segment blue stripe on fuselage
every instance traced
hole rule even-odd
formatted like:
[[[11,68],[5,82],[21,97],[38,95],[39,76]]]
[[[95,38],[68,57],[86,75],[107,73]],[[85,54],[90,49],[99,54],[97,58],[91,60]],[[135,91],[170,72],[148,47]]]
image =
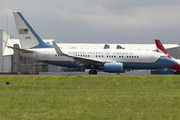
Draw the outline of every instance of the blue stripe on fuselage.
[[[173,60],[169,58],[160,58],[154,63],[123,63],[123,68],[126,69],[153,69],[166,68],[171,66],[177,63]]]
[[[169,58],[162,58],[158,59],[155,63],[123,63],[123,69],[156,69],[169,67],[175,64],[176,62],[173,60]],[[89,64],[89,66],[84,66],[80,64],[76,63],[78,62],[62,61],[41,61],[43,62],[54,65],[65,67],[83,67],[89,69],[91,69]]]
[[[39,45],[32,48],[54,48],[54,46],[46,43],[43,41],[33,29],[22,15],[20,12],[17,12],[20,16],[27,26],[31,31],[37,39],[39,41]]]

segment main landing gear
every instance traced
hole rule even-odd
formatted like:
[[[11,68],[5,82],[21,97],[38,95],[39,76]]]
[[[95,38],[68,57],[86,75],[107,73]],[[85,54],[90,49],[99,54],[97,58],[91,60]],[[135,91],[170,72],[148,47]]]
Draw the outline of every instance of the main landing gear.
[[[93,69],[89,71],[89,75],[96,75],[97,73],[98,72],[94,69],[93,71]]]

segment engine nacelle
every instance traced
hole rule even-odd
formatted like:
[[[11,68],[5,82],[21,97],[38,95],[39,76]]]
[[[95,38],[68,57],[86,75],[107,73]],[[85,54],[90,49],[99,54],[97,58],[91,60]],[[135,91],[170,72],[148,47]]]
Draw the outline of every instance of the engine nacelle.
[[[103,71],[108,72],[118,73],[123,72],[123,63],[104,63],[103,70]]]

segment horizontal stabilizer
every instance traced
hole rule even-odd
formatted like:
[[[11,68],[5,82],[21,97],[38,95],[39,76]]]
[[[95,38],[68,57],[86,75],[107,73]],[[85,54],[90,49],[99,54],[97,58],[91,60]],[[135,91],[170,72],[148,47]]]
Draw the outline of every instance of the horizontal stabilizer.
[[[33,53],[33,51],[31,51],[23,49],[13,47],[9,46],[7,46],[7,47],[15,50],[19,52],[20,52]]]

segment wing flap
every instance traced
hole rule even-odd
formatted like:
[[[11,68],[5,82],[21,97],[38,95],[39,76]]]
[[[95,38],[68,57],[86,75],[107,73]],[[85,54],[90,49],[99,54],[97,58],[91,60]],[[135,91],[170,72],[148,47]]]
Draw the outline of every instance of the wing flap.
[[[73,56],[72,59],[73,57],[74,61],[80,63],[84,65],[103,65],[104,63],[104,61],[95,59],[82,57],[83,58]]]

